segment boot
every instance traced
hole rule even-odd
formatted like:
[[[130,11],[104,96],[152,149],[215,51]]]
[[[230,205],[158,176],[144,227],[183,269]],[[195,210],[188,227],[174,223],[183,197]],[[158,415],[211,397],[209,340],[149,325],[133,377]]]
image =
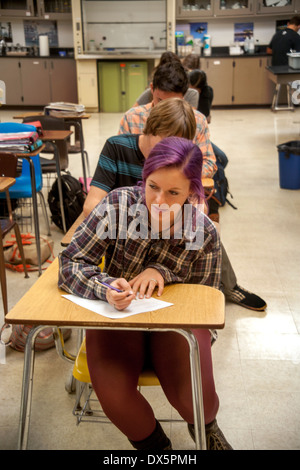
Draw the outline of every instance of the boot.
[[[207,450],[234,450],[227,441],[225,437],[219,427],[218,427],[216,419],[210,423],[205,425],[206,435],[206,442]],[[188,423],[188,430],[191,437],[195,442],[194,424]]]
[[[145,439],[140,441],[133,441],[129,439],[129,441],[135,449],[144,451],[153,452],[160,450],[172,450],[172,446],[171,442],[164,432],[159,422],[156,419],[156,427],[152,434]]]

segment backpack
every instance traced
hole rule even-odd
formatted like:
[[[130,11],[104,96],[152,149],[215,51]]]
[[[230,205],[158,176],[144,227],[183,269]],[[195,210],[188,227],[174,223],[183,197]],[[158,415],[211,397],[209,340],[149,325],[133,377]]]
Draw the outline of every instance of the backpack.
[[[227,198],[228,193],[233,199],[232,195],[229,191],[229,186],[227,178],[226,179],[224,168],[222,164],[218,158],[216,158],[216,163],[218,168],[214,176],[213,177],[215,184],[215,192],[212,197],[213,200],[216,201],[219,206],[224,206],[226,202],[232,207],[232,208],[237,209]]]
[[[85,198],[80,182],[75,178],[70,175],[63,175],[61,178],[63,199],[66,228],[68,230],[82,212]],[[63,230],[62,218],[61,214],[59,197],[58,186],[58,180],[56,179],[48,195],[48,202],[51,214],[51,219],[56,226]]]

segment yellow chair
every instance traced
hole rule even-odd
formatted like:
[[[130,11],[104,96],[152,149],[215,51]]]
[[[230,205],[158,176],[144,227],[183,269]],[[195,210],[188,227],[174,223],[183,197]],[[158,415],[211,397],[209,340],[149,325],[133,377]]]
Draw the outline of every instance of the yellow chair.
[[[84,338],[74,364],[73,371],[73,376],[76,380],[76,398],[73,413],[77,418],[77,426],[83,421],[104,422],[110,422],[101,409],[98,400],[92,397],[93,389],[87,364],[86,349],[86,342]],[[138,385],[139,389],[145,386],[159,386],[160,384],[159,380],[153,370],[144,370],[139,377]],[[160,419],[160,421],[169,421],[169,419]],[[181,419],[175,420],[171,421],[182,421]],[[83,405],[81,405],[81,401],[83,401]]]

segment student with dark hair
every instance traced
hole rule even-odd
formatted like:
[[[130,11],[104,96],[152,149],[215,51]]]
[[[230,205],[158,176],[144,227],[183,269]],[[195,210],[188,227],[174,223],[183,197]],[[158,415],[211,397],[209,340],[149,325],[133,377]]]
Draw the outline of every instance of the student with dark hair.
[[[196,89],[199,94],[199,99],[198,101],[197,110],[206,116],[208,123],[212,122],[211,121],[211,114],[210,114],[213,98],[213,89],[207,83],[207,79],[206,74],[203,70],[196,69],[189,72],[188,76],[190,85],[190,87]]]
[[[150,83],[152,82],[153,76],[157,69],[162,65],[168,63],[172,63],[176,62],[180,64],[181,62],[179,57],[174,53],[170,51],[166,51],[168,52],[163,53],[157,66],[153,69],[152,73],[152,77]],[[193,108],[197,109],[198,98],[198,94],[196,90],[192,88],[188,88],[184,94],[184,98]],[[134,106],[144,105],[152,101],[153,97],[152,94],[152,90],[150,86],[138,97],[136,102]]]

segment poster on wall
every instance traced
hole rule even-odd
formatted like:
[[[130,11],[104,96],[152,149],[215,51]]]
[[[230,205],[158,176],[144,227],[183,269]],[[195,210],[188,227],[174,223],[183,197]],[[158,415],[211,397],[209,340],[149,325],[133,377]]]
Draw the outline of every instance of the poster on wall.
[[[34,46],[39,44],[39,35],[47,35],[49,40],[49,47],[58,47],[58,42],[57,25],[56,21],[39,21],[23,20],[24,26],[25,44],[27,47]]]
[[[207,22],[202,22],[204,23],[190,23],[190,33],[194,38],[195,39],[200,39],[202,43],[203,41],[203,37],[206,33],[207,35]]]
[[[234,26],[234,41],[239,42],[244,42],[247,37],[252,39],[253,35],[254,24],[250,22],[248,23],[235,23]]]

